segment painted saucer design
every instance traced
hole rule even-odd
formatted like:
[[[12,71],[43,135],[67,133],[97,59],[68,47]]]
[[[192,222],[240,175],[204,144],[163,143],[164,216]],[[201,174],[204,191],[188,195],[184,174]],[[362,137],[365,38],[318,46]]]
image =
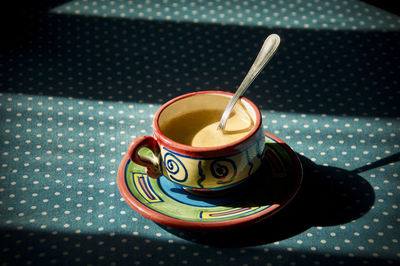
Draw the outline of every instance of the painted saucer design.
[[[204,230],[234,228],[252,224],[272,216],[285,207],[296,195],[300,188],[303,177],[302,166],[297,156],[289,146],[277,137],[265,132],[265,153],[261,167],[252,177],[227,194],[216,197],[210,197],[198,196],[187,192],[164,176],[154,179],[146,175],[143,167],[132,162],[126,154],[119,167],[117,180],[119,189],[121,194],[129,206],[145,217],[157,223],[171,227],[190,230]]]

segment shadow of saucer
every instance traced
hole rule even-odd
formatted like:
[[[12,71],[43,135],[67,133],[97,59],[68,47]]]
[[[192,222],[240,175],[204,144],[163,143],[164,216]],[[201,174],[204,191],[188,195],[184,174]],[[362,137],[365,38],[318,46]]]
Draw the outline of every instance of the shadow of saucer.
[[[316,164],[304,156],[298,155],[302,164],[304,173],[304,177],[302,185],[295,199],[287,206],[279,212],[269,218],[247,227],[232,230],[205,232],[201,232],[185,231],[163,226],[162,227],[171,233],[188,240],[209,245],[225,247],[234,247],[249,246],[265,244],[289,238],[307,230],[314,226],[329,226],[347,223],[357,219],[361,217],[370,210],[375,200],[375,196],[373,188],[365,179],[358,175],[359,171],[348,171],[343,169],[332,167],[327,167]]]

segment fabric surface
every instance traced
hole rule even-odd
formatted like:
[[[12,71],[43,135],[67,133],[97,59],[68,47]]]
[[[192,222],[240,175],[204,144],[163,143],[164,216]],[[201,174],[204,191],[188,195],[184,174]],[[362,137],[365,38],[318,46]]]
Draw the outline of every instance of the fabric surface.
[[[400,20],[398,16],[359,1],[212,1],[200,0],[172,1],[81,1],[57,1],[59,5],[34,9],[17,24],[7,31],[0,54],[0,208],[1,262],[5,265],[27,264],[158,265],[392,265],[400,262],[400,194],[399,165],[400,125],[399,96],[400,68],[399,64]],[[153,116],[162,103],[184,93],[206,90],[235,91],[248,70],[264,40],[271,33],[280,34],[281,44],[276,54],[244,96],[261,108],[264,129],[285,141],[300,156],[304,172],[304,182],[297,197],[284,211],[256,225],[232,232],[206,233],[187,232],[161,226],[143,217],[128,206],[119,193],[116,181],[117,170],[131,140],[141,135],[150,135]]]

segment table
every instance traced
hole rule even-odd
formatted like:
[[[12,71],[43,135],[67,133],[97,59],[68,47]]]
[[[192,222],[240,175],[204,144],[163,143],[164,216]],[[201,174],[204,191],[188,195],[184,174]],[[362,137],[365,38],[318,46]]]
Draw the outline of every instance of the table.
[[[26,264],[153,265],[391,265],[400,263],[400,199],[399,160],[400,128],[399,95],[400,17],[378,8],[356,0],[338,1],[236,1],[179,0],[149,1],[77,1],[61,1],[32,8],[25,15],[11,19],[0,55],[0,210],[1,260],[4,265]],[[299,155],[304,169],[304,182],[295,200],[282,212],[256,225],[233,232],[196,234],[160,226],[132,210],[122,199],[116,184],[117,170],[131,140],[138,136],[151,134],[151,123],[155,112],[166,100],[191,91],[214,90],[234,91],[246,73],[266,36],[272,33],[280,34],[282,40],[278,52],[245,94],[261,108],[265,130],[281,138]],[[11,16],[19,10],[18,6],[10,10]]]

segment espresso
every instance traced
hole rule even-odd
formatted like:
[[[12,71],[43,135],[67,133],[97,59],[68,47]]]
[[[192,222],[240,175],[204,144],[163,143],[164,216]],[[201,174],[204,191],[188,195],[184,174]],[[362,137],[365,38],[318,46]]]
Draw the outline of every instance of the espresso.
[[[222,110],[202,110],[200,111],[195,111],[183,114],[170,120],[160,129],[167,137],[179,143],[196,147],[213,147],[228,144],[240,139],[247,135],[254,126],[253,120],[247,115],[233,112],[227,121],[224,132],[217,130],[222,114]]]

